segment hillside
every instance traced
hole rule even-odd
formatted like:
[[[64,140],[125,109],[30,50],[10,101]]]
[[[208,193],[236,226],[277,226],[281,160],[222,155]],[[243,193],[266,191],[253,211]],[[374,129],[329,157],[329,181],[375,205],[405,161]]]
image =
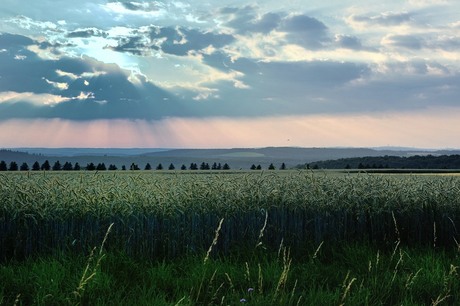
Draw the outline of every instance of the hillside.
[[[47,159],[51,164],[58,160],[62,163],[66,162],[79,163],[82,167],[91,162],[96,164],[104,162],[107,166],[114,163],[119,169],[123,165],[128,167],[133,163],[137,163],[142,170],[148,162],[155,168],[160,163],[165,167],[172,163],[177,169],[183,164],[188,166],[192,163],[228,163],[232,169],[249,169],[252,164],[259,165],[266,169],[272,162],[278,168],[283,162],[289,168],[321,161],[329,161],[350,158],[361,158],[389,156],[408,157],[416,155],[423,155],[460,154],[460,151],[430,151],[418,149],[391,150],[385,149],[355,148],[311,148],[289,147],[267,147],[263,148],[202,149],[158,149],[138,148],[126,149],[118,148],[114,149],[102,148],[65,148],[61,149],[43,148],[22,148],[7,150],[0,150],[0,159],[8,163],[14,161],[21,165],[24,161],[30,165],[37,161],[42,164]],[[320,166],[326,168],[344,168],[345,166]]]

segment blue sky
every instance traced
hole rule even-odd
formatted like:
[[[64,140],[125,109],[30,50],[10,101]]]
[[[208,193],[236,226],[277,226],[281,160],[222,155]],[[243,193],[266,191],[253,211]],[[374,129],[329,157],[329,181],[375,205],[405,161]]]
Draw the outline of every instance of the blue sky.
[[[260,3],[244,1],[69,1],[2,0],[0,10],[0,145],[6,147],[231,147],[288,146],[414,146],[428,148],[460,148],[458,137],[460,130],[460,29],[460,2],[445,0],[367,1],[264,1]]]

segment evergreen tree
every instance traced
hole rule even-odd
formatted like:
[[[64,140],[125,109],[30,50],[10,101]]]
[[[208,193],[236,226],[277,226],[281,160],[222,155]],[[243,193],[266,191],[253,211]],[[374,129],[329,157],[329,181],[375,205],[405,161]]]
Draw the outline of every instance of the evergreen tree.
[[[48,160],[46,160],[41,166],[41,170],[48,171],[52,168],[51,167],[50,164]]]
[[[122,165],[122,170],[125,171],[126,170],[126,166],[124,165]]]
[[[10,161],[9,169],[7,170],[12,171],[18,171],[19,168],[17,163],[13,161],[11,163]]]
[[[72,163],[68,162],[65,162],[62,168],[62,170],[66,171],[70,171],[74,169],[73,168]]]
[[[226,163],[225,163],[222,169],[225,170],[230,170],[230,166]]]
[[[174,167],[173,163],[171,163],[168,168],[168,170],[175,170],[175,165]]]
[[[159,163],[156,168],[156,170],[163,170],[163,167],[161,163]]]
[[[132,163],[130,167],[130,170],[140,170],[139,166],[137,164],[133,163]]]
[[[213,170],[217,170],[217,164],[218,163],[214,162],[211,168]]]
[[[286,170],[286,166],[284,162],[283,162],[280,168],[280,170]]]
[[[108,170],[115,171],[113,170],[117,170],[117,169],[116,165],[110,164],[108,168]]]
[[[80,171],[81,169],[81,168],[78,162],[76,162],[73,169],[75,171]]]
[[[198,170],[198,167],[196,163],[191,163],[189,169],[192,170]]]
[[[86,170],[91,171],[97,170],[96,169],[96,165],[95,167],[94,163],[90,162],[92,163],[87,164],[86,169]]]
[[[100,171],[104,171],[107,170],[105,163],[98,163],[97,167],[96,165],[96,170]]]
[[[262,170],[262,168],[260,164],[256,167],[256,170]]]
[[[6,162],[2,160],[1,162],[0,160],[0,171],[7,171],[8,168]]]
[[[221,163],[218,163],[217,168],[216,166],[216,170],[221,170],[222,168]]]
[[[40,169],[40,165],[38,161],[35,161],[33,165],[32,166],[32,171],[39,171]]]
[[[62,166],[59,161],[58,159],[54,164],[52,168],[53,171],[58,171],[62,170]]]
[[[151,163],[147,163],[144,169],[145,170],[152,170],[152,168],[150,164]]]
[[[29,167],[27,163],[25,161],[20,167],[20,171],[28,171],[29,169]]]
[[[256,167],[253,163],[252,166],[249,168],[252,170],[256,170]]]
[[[274,167],[273,163],[271,163],[268,168],[268,170],[275,170],[275,165]]]
[[[185,170],[188,168],[183,164],[182,163],[181,170]]]

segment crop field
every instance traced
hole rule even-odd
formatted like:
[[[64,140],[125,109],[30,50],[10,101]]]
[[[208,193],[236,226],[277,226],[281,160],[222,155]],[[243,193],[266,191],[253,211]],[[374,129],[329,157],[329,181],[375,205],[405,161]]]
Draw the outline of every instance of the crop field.
[[[345,173],[316,171],[202,171],[160,171],[78,172],[46,171],[42,172],[8,172],[0,175],[0,305],[339,305],[458,305],[460,252],[458,227],[460,223],[460,175],[430,175]]]
[[[383,247],[393,245],[395,241],[414,246],[455,246],[460,239],[460,176],[380,175],[358,174],[352,175],[302,171],[274,171],[219,173],[203,172],[127,172],[75,172],[8,173],[0,175],[0,250],[2,258],[18,258],[55,251],[85,251],[100,243],[109,225],[114,224],[106,247],[122,250],[131,255],[164,256],[170,257],[207,250],[220,223],[219,238],[214,247],[216,253],[224,253],[259,244],[276,250],[281,243],[295,250],[309,244],[351,242],[362,241]]]

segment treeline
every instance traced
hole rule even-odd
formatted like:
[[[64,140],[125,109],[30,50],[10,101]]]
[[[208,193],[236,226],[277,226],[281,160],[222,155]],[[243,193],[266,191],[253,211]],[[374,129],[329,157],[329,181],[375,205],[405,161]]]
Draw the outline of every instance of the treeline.
[[[443,155],[439,156],[427,155],[424,156],[416,155],[408,157],[392,156],[384,155],[386,156],[374,157],[367,157],[345,158],[334,160],[319,161],[297,166],[297,168],[305,169],[460,169],[460,155]]]
[[[96,164],[90,163],[82,167],[77,161],[74,165],[70,162],[66,162],[62,165],[58,159],[51,167],[51,163],[47,160],[41,164],[36,160],[31,167],[24,161],[20,166],[17,162],[11,161],[8,165],[3,159],[0,163],[0,171],[56,171],[74,171],[85,170],[92,171],[119,170],[117,166],[113,164],[106,166],[104,162]],[[203,162],[199,165],[193,162],[187,167],[184,163],[180,166],[179,170],[231,170],[230,166],[226,163],[223,164],[214,162],[211,166],[207,163]],[[155,168],[155,170],[162,170],[166,169],[170,170],[176,170],[176,166],[172,163],[166,168],[160,162]],[[138,164],[132,163],[129,167],[130,170],[141,170]],[[252,164],[250,168],[252,170],[262,170],[262,166]],[[152,164],[148,163],[144,166],[143,170],[153,170]],[[268,166],[268,170],[275,170],[276,168],[273,163]],[[284,170],[287,168],[284,162],[279,169]],[[123,164],[120,170],[128,170],[128,168]]]

